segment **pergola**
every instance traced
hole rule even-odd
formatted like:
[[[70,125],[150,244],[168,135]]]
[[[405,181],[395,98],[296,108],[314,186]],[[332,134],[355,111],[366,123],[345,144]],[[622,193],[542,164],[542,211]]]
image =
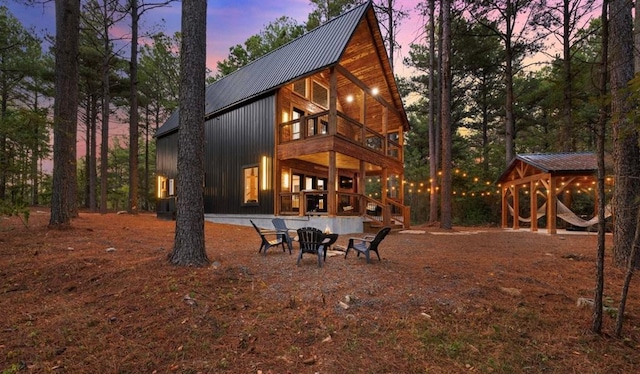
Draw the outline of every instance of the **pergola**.
[[[520,228],[520,190],[524,189],[530,197],[530,231],[538,231],[538,218],[542,215],[538,211],[538,194],[547,199],[544,213],[547,217],[546,229],[549,234],[557,234],[556,224],[558,195],[566,189],[576,187],[596,190],[597,156],[593,153],[552,153],[548,154],[521,154],[517,155],[500,177],[497,182],[501,189],[501,198],[502,214],[501,221],[503,229],[508,227],[509,210],[512,206],[513,221],[511,226],[514,230]]]

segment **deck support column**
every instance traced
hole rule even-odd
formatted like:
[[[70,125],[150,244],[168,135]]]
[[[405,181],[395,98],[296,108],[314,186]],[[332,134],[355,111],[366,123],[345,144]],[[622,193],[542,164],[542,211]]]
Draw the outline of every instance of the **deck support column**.
[[[336,184],[337,178],[336,155],[336,151],[329,151],[329,159],[328,182],[328,194],[327,198],[328,212],[328,217],[335,217],[337,213],[337,193]]]
[[[336,69],[332,67],[330,70],[330,74],[329,101],[329,115],[328,128],[327,130],[329,135],[337,135],[337,74]]]
[[[361,160],[359,162],[359,172],[357,184],[357,189],[356,193],[361,196],[358,200],[359,202],[358,211],[362,216],[366,211],[366,168],[365,161]]]

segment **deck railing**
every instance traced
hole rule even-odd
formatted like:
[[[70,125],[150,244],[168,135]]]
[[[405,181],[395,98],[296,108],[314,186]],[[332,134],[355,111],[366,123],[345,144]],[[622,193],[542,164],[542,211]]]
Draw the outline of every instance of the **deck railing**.
[[[349,117],[341,112],[337,112],[336,134],[329,134],[329,111],[324,111],[319,113],[301,117],[297,119],[282,123],[278,127],[279,144],[307,139],[319,136],[336,135],[356,143],[373,150],[385,156],[401,160],[401,145],[396,141],[389,139],[384,135],[372,130],[361,123]]]
[[[335,211],[337,216],[361,216],[370,221],[378,222],[383,226],[398,225],[407,228],[410,226],[410,207],[405,206],[391,199],[387,199],[385,203],[358,193],[336,192],[336,199],[337,206]],[[329,210],[327,204],[328,191],[324,190],[307,190],[298,192],[284,192],[280,193],[278,201],[279,211],[279,215],[327,215]]]

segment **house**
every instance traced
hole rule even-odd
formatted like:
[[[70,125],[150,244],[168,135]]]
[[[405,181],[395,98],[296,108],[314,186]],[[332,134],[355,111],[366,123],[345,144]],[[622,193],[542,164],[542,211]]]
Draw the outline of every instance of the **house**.
[[[410,128],[386,52],[372,3],[366,2],[208,86],[206,90],[204,207],[206,220],[247,225],[250,219],[267,228],[275,216],[286,219],[290,228],[309,226],[330,229],[334,233],[362,232],[367,224],[409,226],[409,208],[403,205],[403,134]],[[162,218],[172,218],[175,210],[177,168],[178,116],[176,111],[157,132],[157,215]]]
[[[597,219],[586,221],[571,211],[570,206],[575,194],[588,196],[591,201],[597,200],[596,188],[598,167],[596,154],[588,152],[576,153],[518,154],[498,179],[498,183],[501,189],[502,220],[502,227],[507,229],[510,225],[515,230],[519,229],[522,222],[526,223],[531,231],[538,231],[538,220],[546,215],[546,229],[549,234],[557,234],[557,217],[574,226],[587,227],[597,223]],[[613,179],[609,177],[604,181],[610,188],[613,183]],[[607,208],[605,216],[611,215],[611,211]],[[521,214],[525,210],[528,217],[523,218]]]

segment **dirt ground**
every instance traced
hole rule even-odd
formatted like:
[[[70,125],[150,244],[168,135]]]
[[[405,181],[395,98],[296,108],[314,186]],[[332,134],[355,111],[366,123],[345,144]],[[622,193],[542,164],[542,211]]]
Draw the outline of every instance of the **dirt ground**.
[[[293,255],[272,249],[264,256],[258,254],[259,238],[253,228],[206,223],[206,246],[212,265],[202,268],[176,268],[166,262],[173,243],[175,223],[156,219],[154,215],[81,214],[68,231],[47,230],[48,210],[34,210],[26,228],[17,218],[0,218],[0,369],[4,373],[471,373],[632,373],[640,368],[640,291],[632,282],[622,340],[611,337],[624,273],[612,267],[608,258],[605,290],[607,307],[602,335],[591,334],[591,310],[584,299],[592,298],[595,281],[596,235],[550,235],[485,227],[445,230],[418,226],[425,233],[393,233],[380,244],[381,260],[367,264],[363,257],[332,255],[321,269],[313,256],[306,254],[300,266],[296,266],[296,247]],[[341,235],[336,244],[346,246],[349,235]]]

